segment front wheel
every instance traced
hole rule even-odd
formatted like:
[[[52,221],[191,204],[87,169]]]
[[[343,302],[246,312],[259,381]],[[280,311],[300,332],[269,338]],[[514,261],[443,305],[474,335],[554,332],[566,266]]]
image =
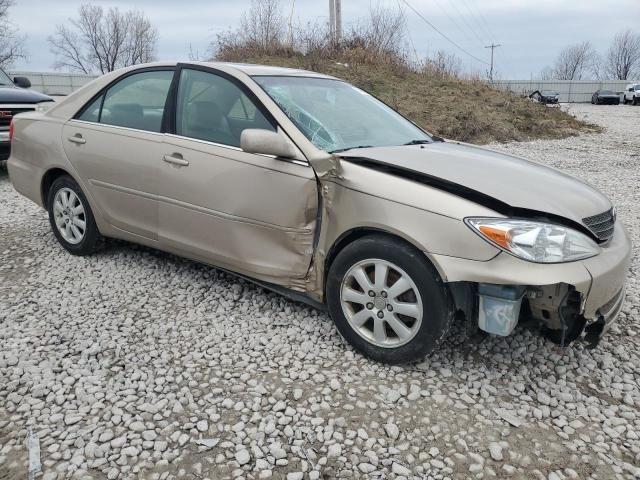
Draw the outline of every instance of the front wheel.
[[[103,239],[97,228],[90,206],[84,194],[77,183],[70,177],[65,175],[58,178],[54,181],[49,191],[47,204],[51,228],[59,243],[72,254],[81,256],[93,253],[100,247]]]
[[[356,349],[372,359],[393,364],[398,364],[421,360],[435,348],[449,330],[454,314],[453,302],[449,291],[422,252],[392,237],[384,235],[372,235],[358,240],[345,247],[336,257],[329,270],[327,282],[327,301],[330,314],[342,336]]]

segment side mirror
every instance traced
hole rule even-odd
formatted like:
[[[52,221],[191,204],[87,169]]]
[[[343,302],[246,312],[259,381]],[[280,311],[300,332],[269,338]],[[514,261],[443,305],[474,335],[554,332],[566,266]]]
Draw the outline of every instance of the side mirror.
[[[30,80],[26,77],[25,77],[17,76],[19,77],[14,77],[13,81],[15,85],[21,88],[30,88],[31,84]]]
[[[244,129],[241,134],[240,146],[243,151],[250,153],[268,155],[285,158],[296,158],[296,150],[282,135],[268,130],[260,129]]]

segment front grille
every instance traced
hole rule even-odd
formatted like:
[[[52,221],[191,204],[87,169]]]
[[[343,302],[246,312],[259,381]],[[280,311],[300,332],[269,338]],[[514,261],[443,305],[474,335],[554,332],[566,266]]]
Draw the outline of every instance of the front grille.
[[[34,111],[34,108],[8,108],[0,106],[0,126],[9,126],[13,117],[14,116],[20,113]],[[9,112],[8,116],[4,111],[5,112]]]
[[[589,217],[583,219],[583,222],[594,235],[601,241],[606,241],[610,239],[614,233],[615,223],[615,212],[613,208],[600,214]]]

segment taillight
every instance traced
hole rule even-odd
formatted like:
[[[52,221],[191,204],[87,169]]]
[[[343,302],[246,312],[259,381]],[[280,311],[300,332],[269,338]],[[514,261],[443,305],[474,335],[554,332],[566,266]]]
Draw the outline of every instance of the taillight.
[[[15,121],[11,120],[9,130],[9,136],[10,142],[12,141],[14,133],[14,122]]]

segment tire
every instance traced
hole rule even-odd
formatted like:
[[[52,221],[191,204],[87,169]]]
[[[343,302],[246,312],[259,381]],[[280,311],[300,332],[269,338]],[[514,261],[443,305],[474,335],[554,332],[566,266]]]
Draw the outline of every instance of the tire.
[[[329,269],[326,288],[328,310],[340,334],[357,350],[369,358],[391,364],[401,364],[420,360],[434,350],[448,332],[454,317],[455,309],[450,291],[443,283],[435,269],[427,260],[423,253],[406,243],[387,235],[376,234],[354,241],[339,252]],[[375,271],[383,272],[385,266],[387,271],[386,281],[376,281]],[[398,287],[400,279],[410,286],[404,292]],[[368,288],[376,294],[371,298]],[[369,283],[364,287],[360,286],[362,282]],[[369,275],[364,280],[362,274]],[[394,294],[394,286],[399,293]],[[355,298],[353,302],[345,298]]]
[[[99,249],[103,243],[103,238],[99,232],[92,212],[86,197],[77,183],[70,176],[64,175],[56,179],[51,186],[48,193],[47,202],[50,223],[54,234],[59,243],[71,254],[81,256],[90,255]]]

